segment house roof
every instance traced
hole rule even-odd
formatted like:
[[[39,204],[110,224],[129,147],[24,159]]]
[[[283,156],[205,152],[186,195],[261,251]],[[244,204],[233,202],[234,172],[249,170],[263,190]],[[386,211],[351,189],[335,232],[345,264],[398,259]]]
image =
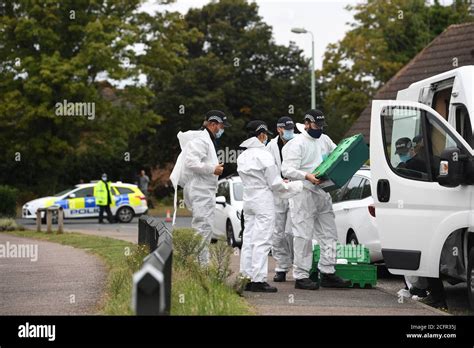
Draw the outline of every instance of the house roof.
[[[373,98],[374,100],[383,99],[396,99],[397,92],[408,87],[414,82],[466,65],[474,65],[474,23],[466,23],[458,25],[451,25],[420,52],[382,87],[378,90]],[[370,140],[371,101],[345,135],[347,136],[362,133],[368,144]]]

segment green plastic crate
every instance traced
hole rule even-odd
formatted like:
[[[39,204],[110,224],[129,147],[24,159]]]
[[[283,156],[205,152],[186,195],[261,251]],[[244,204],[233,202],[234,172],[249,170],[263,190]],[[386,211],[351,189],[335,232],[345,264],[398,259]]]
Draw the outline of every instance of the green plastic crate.
[[[363,138],[362,134],[358,134],[351,137],[343,139],[336,148],[313,172],[313,174],[318,174],[318,178],[329,181],[334,188],[341,188],[354,175],[369,158],[369,149]]]
[[[347,259],[349,263],[370,264],[370,253],[369,249],[361,245],[343,244],[337,243],[336,250],[336,259]],[[320,245],[315,245],[313,249],[313,262],[317,264],[319,262],[320,254]]]
[[[354,248],[361,246],[346,245],[338,244],[337,255],[337,259],[341,259],[343,258],[348,259],[349,264],[339,264],[335,265],[336,274],[342,278],[351,281],[351,287],[358,286],[361,288],[370,287],[375,287],[377,283],[377,266],[369,264],[370,260],[370,253],[368,249],[364,247],[362,254],[355,252],[354,254]],[[314,281],[319,281],[317,272],[316,271],[320,256],[320,249],[319,245],[315,245],[313,249],[313,259],[312,268],[310,272],[310,279]],[[359,260],[359,263],[353,262]]]
[[[375,265],[365,264],[339,264],[335,266],[336,274],[343,279],[352,281],[351,287],[358,286],[361,288],[371,287],[375,287],[377,283],[377,268]],[[310,273],[310,279],[316,282],[319,282],[318,273],[312,270]]]

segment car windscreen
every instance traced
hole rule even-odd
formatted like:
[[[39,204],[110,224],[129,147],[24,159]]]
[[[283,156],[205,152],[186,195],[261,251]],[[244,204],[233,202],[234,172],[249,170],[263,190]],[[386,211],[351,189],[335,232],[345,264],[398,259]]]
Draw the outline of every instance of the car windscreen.
[[[233,186],[234,199],[237,201],[242,201],[243,199],[243,186],[241,182],[235,182],[233,185]]]
[[[62,191],[53,195],[53,196],[58,197],[62,196],[67,193],[75,189],[76,188],[69,188],[67,189]]]

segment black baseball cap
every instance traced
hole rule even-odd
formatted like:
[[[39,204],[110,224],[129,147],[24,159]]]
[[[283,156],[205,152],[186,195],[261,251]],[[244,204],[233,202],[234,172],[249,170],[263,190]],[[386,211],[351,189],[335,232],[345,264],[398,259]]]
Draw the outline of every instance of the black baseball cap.
[[[412,142],[409,137],[405,137],[398,139],[395,144],[395,149],[396,147],[395,154],[404,154],[408,152],[412,147]]]
[[[281,127],[287,130],[291,130],[294,129],[295,125],[292,119],[288,116],[284,116],[280,118],[279,118],[277,122],[277,127]]]
[[[228,122],[226,114],[225,116],[225,113],[219,110],[211,110],[207,112],[205,116],[206,121],[213,121],[224,124],[224,127],[229,127],[232,125]]]
[[[317,109],[311,109],[306,112],[304,116],[304,121],[315,122],[319,127],[323,127],[328,125],[325,121],[325,117],[322,111],[321,111]]]
[[[264,132],[270,135],[273,135],[273,133],[269,131],[267,124],[263,121],[259,120],[253,120],[248,123],[246,127],[247,130],[256,136],[257,136],[261,133]]]

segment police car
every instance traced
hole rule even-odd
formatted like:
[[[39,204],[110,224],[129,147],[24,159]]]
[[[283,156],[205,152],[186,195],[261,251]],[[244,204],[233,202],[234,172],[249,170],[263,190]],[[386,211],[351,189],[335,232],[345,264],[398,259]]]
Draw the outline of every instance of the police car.
[[[85,218],[98,217],[99,208],[96,204],[96,200],[93,194],[96,183],[93,182],[85,184],[80,184],[52,196],[37,199],[30,201],[23,205],[22,210],[22,218],[35,219],[37,209],[53,206],[61,206],[64,210],[64,218]],[[124,223],[130,222],[134,216],[138,216],[146,213],[148,209],[146,197],[139,189],[136,185],[119,182],[111,183],[111,188],[113,197],[111,206],[111,210],[117,221]],[[46,218],[43,211],[42,219]]]

